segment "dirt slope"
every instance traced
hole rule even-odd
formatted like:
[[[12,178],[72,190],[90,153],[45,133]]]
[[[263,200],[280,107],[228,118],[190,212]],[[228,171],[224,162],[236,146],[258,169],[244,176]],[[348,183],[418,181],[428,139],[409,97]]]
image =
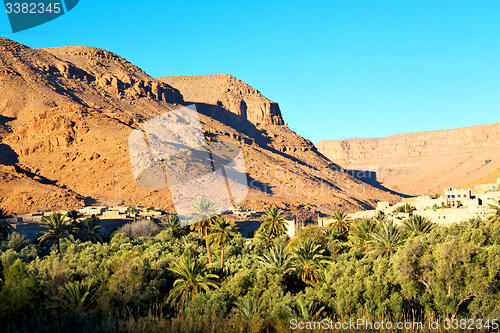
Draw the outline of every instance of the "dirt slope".
[[[497,168],[494,172],[486,176],[482,177],[470,182],[466,183],[459,187],[464,188],[469,188],[474,189],[475,184],[476,185],[485,184],[497,184],[498,178],[500,178],[500,168]]]

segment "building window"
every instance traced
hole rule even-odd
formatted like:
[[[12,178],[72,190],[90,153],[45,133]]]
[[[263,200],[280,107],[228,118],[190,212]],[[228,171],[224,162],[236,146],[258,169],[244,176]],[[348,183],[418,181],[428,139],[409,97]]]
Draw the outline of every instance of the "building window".
[[[438,216],[438,219],[440,219],[440,216]]]
[[[444,219],[447,217],[443,216],[443,220]]]
[[[462,197],[460,196],[462,195],[458,194],[458,198]]]

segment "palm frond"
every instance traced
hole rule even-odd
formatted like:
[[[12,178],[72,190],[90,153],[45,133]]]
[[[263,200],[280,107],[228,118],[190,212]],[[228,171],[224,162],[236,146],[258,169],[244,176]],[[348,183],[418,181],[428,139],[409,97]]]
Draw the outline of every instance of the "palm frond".
[[[377,258],[382,257],[386,258],[391,256],[398,248],[404,244],[406,240],[406,236],[405,232],[395,225],[393,221],[389,221],[382,224],[377,231],[370,234],[372,239],[368,243],[367,249],[369,250],[368,255],[372,256]]]
[[[403,221],[403,226],[406,230],[408,233],[421,234],[425,234],[430,232],[434,226],[434,223],[429,219],[419,215],[413,215]]]
[[[203,291],[208,292],[211,288],[218,289],[219,287],[215,281],[218,277],[217,275],[209,273],[208,270],[207,263],[203,260],[184,255],[177,260],[173,262],[172,266],[168,269],[180,276],[175,281],[168,297],[167,301],[175,307],[183,309],[189,301],[197,294]]]

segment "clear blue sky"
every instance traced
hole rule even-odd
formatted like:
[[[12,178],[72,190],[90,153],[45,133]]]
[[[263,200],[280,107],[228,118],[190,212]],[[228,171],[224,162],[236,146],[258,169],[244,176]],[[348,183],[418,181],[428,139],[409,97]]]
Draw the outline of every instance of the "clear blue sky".
[[[5,12],[0,12],[0,35],[33,47],[80,45],[100,47],[118,53],[153,76],[211,74],[227,73],[235,76],[253,86],[270,99],[279,103],[284,117],[291,129],[314,142],[325,139],[340,139],[350,137],[380,137],[400,133],[463,127],[500,121],[500,0],[464,1],[451,0],[387,1],[357,1],[353,0],[305,1],[112,1],[80,0],[79,4],[67,14],[51,22],[24,32],[12,34]]]

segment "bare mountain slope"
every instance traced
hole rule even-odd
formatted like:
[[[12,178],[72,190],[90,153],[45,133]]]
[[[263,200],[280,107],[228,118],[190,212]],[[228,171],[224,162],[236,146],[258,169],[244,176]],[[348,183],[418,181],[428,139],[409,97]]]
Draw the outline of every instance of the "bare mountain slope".
[[[180,90],[186,102],[201,103],[210,105],[209,111],[211,117],[220,117],[219,107],[229,111],[238,116],[235,120],[242,122],[246,120],[255,125],[282,125],[284,124],[278,104],[262,96],[260,92],[235,77],[227,75],[207,75],[164,77],[158,79]]]
[[[262,96],[253,88],[230,76],[192,77],[205,83],[197,99],[187,93],[199,88],[199,83],[192,83],[191,90],[189,76],[179,85],[178,79],[152,78],[123,58],[105,50],[87,47],[68,47],[44,49],[34,49],[4,38],[0,39],[0,205],[11,211],[18,212],[52,209],[67,209],[95,203],[111,204],[121,200],[127,205],[155,207],[173,211],[172,199],[168,190],[148,190],[137,187],[133,178],[128,149],[128,135],[141,123],[191,102],[197,102],[204,133],[209,141],[230,141],[238,144],[242,149],[251,187],[243,206],[260,208],[272,202],[285,208],[303,207],[313,210],[326,210],[342,207],[350,211],[373,205],[378,200],[396,201],[398,197],[368,185],[338,170],[337,166],[318,153],[310,141],[304,139],[284,126],[278,105]]]
[[[500,178],[500,168],[496,168],[496,170],[492,173],[480,178],[476,179],[472,181],[462,185],[461,188],[469,188],[473,189],[476,185],[487,184],[498,184],[498,178]]]
[[[438,131],[421,132],[396,135],[384,138],[370,139],[362,139],[346,141],[327,140],[316,143],[317,149],[331,160],[347,169],[358,170],[368,170],[376,172],[376,178],[382,185],[395,191],[411,195],[432,194],[448,186],[460,186],[492,173],[500,165],[500,123]]]

